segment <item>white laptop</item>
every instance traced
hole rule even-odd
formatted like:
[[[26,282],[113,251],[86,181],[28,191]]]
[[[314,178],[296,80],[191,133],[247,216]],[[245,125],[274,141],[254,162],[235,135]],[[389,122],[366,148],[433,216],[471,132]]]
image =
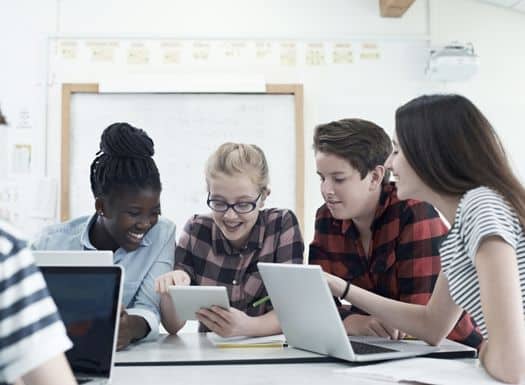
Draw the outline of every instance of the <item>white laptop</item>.
[[[314,265],[279,264],[258,262],[258,267],[287,341],[293,347],[350,361],[372,361],[394,359],[423,355],[438,351],[440,348],[422,344],[412,344],[407,342],[375,337],[370,338],[370,342],[363,342],[368,339],[361,336],[356,338],[348,337],[329,288],[320,266]]]
[[[33,250],[32,252],[37,266],[109,266],[113,265],[113,252],[106,250]]]
[[[49,291],[56,304],[69,336],[75,346],[65,353],[68,361],[79,384],[109,384],[113,366],[118,333],[118,325],[124,275],[122,268],[116,264],[111,266],[44,266],[40,268],[44,277]]]

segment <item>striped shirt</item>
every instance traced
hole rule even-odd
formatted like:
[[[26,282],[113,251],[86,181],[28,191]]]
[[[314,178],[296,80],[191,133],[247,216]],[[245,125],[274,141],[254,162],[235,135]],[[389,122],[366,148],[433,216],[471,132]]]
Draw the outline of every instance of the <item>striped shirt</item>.
[[[515,212],[502,196],[493,190],[486,187],[479,187],[466,192],[461,199],[456,212],[454,223],[447,237],[443,242],[440,249],[442,260],[443,271],[447,278],[451,296],[456,304],[471,314],[479,326],[484,336],[488,336],[482,310],[479,283],[475,266],[475,257],[482,240],[489,236],[499,236],[516,251],[518,266],[523,307],[525,315],[525,236],[521,225]],[[495,254],[492,258],[498,258]]]
[[[66,334],[65,328],[61,320],[56,307],[48,292],[43,278],[40,272],[33,262],[32,253],[26,248],[26,243],[15,236],[15,231],[6,224],[0,221],[0,383],[11,383],[55,356],[69,349],[72,345]]]
[[[175,269],[185,270],[191,278],[191,285],[225,286],[227,290],[231,306],[240,310],[251,316],[260,316],[272,310],[271,302],[267,302],[256,307],[250,306],[256,301],[268,295],[257,267],[257,262],[284,263],[303,263],[304,244],[297,219],[291,211],[271,208],[260,211],[258,218],[251,231],[246,246],[241,250],[234,249],[210,216],[204,215],[195,215],[186,224],[178,242],[175,253]],[[209,331],[203,325],[199,325],[199,331]]]

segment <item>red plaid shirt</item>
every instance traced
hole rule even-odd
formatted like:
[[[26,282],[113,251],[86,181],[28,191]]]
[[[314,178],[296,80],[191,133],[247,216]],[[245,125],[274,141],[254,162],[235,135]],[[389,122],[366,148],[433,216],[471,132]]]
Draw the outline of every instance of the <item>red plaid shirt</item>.
[[[251,316],[260,316],[273,309],[270,300],[257,307],[252,307],[252,303],[268,295],[257,267],[257,262],[286,263],[303,263],[304,245],[298,222],[292,211],[272,208],[260,211],[258,218],[249,236],[246,246],[241,250],[234,250],[210,216],[200,215],[193,216],[186,224],[178,242],[175,252],[175,270],[180,269],[185,271],[191,276],[191,285],[203,285],[226,286],[231,305]],[[198,331],[209,331],[201,323]]]
[[[333,218],[325,204],[319,208],[316,215],[314,241],[310,244],[309,255],[309,263],[321,265],[324,271],[334,274],[360,287],[385,297],[409,303],[426,304],[429,300],[441,268],[439,253],[439,246],[448,230],[433,207],[426,203],[413,200],[400,201],[397,197],[395,184],[384,185],[371,229],[372,233],[371,255],[367,257],[360,240],[358,231],[352,220],[340,220]],[[478,348],[483,338],[468,313],[464,313],[447,338]],[[355,314],[367,314],[354,306],[342,305],[338,303],[342,318]]]

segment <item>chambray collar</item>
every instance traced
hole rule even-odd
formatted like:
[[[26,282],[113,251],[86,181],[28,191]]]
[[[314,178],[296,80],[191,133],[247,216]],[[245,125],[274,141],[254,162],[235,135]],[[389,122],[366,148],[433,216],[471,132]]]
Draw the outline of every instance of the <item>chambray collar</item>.
[[[212,219],[212,230],[211,234],[212,238],[212,246],[214,254],[218,255],[220,254],[235,255],[239,251],[241,252],[246,251],[253,251],[262,248],[265,234],[265,221],[263,213],[263,210],[259,211],[258,217],[251,231],[246,244],[241,250],[236,250],[232,247],[231,243],[227,240],[222,232]]]
[[[96,247],[92,243],[89,238],[89,233],[90,229],[97,219],[97,215],[96,213],[89,217],[81,234],[80,242],[84,249],[91,250],[96,250]],[[152,241],[150,237],[150,231],[148,231],[143,238],[140,243],[139,247],[146,247],[151,245]]]

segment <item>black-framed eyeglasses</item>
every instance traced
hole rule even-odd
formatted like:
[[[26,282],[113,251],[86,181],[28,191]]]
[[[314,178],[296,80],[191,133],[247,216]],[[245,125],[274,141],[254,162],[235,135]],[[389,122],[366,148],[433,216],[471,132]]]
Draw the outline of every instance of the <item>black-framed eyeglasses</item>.
[[[257,202],[263,193],[260,193],[254,201],[242,201],[231,204],[228,203],[223,200],[217,199],[210,199],[210,193],[208,193],[207,204],[211,209],[217,212],[225,213],[228,209],[232,208],[236,213],[241,214],[246,214],[252,212],[257,206]]]

